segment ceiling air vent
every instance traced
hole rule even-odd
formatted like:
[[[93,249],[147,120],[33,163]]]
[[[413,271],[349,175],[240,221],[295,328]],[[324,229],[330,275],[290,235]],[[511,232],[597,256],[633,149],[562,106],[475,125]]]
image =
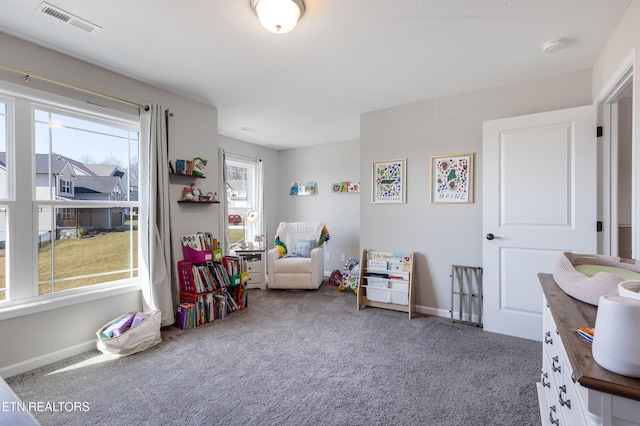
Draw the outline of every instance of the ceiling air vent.
[[[39,6],[38,9],[43,13],[75,27],[89,33],[97,31],[101,29],[99,26],[65,11],[53,5],[43,1]]]

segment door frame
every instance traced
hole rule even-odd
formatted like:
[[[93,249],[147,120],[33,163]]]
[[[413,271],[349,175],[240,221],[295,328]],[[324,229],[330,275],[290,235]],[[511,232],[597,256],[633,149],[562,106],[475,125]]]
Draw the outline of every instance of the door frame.
[[[598,253],[604,255],[617,255],[618,251],[618,119],[618,109],[617,102],[628,89],[633,86],[632,99],[632,108],[634,112],[638,110],[635,105],[637,100],[638,82],[634,82],[634,66],[636,57],[634,48],[626,57],[608,82],[594,100],[594,104],[597,105],[597,126],[601,126],[603,130],[601,141],[598,145],[599,171],[598,176],[598,205],[597,216],[603,224],[602,232],[598,232]],[[635,258],[639,252],[640,239],[636,237],[638,226],[640,222],[640,197],[635,196],[636,188],[640,188],[640,147],[638,139],[638,126],[637,117],[633,114],[632,125],[632,150],[633,154],[632,179],[632,192],[634,196],[632,203],[632,250]]]

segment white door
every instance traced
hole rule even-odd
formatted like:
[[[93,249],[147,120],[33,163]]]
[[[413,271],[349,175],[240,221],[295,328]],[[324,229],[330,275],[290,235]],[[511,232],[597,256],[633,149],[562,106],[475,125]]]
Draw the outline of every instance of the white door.
[[[542,293],[537,273],[552,273],[560,254],[565,251],[580,253],[596,253],[596,212],[597,190],[596,110],[594,106],[588,106],[484,122],[483,137],[483,265],[484,330],[541,341],[542,331],[541,297]]]

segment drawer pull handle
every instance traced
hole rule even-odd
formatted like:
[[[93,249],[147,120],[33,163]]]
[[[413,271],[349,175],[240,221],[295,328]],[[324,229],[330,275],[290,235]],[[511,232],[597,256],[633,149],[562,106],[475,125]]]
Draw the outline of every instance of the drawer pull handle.
[[[561,365],[560,365],[558,356],[556,356],[552,358],[553,362],[552,363],[552,370],[555,372],[561,372]]]
[[[548,373],[544,372],[541,377],[541,383],[543,387],[551,388],[550,387],[550,382],[548,379]],[[547,381],[544,380],[547,379]]]
[[[551,423],[552,424],[559,425],[560,423],[560,422],[559,418],[554,420],[553,415],[556,411],[556,409],[555,405],[553,406],[551,406],[550,409],[549,419]]]
[[[551,332],[546,332],[545,335],[545,343],[548,344],[553,344],[553,339],[551,337]]]
[[[566,385],[563,385],[558,388],[560,389],[559,396],[559,401],[561,406],[565,406],[569,409],[571,409],[571,403],[570,399],[564,400],[563,397],[563,392],[566,396]]]

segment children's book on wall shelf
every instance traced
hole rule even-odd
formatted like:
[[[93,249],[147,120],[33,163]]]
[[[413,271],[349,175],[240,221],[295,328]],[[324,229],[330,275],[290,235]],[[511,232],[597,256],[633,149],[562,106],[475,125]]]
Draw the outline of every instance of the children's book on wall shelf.
[[[361,259],[361,271],[357,294],[357,311],[367,307],[390,309],[408,313],[411,320],[415,311],[414,261],[414,252],[391,252],[377,251],[365,249]]]
[[[174,166],[172,161],[169,161],[168,168],[169,166],[169,175],[188,176],[200,178],[205,178],[205,167],[208,161],[198,157],[196,157],[191,160],[177,159]]]
[[[360,193],[360,187],[359,182],[342,181],[344,182],[337,182],[332,184],[331,189],[331,193]]]
[[[316,182],[308,182],[305,184],[298,182],[293,182],[290,188],[289,194],[292,196],[296,196],[313,195],[316,193]]]

